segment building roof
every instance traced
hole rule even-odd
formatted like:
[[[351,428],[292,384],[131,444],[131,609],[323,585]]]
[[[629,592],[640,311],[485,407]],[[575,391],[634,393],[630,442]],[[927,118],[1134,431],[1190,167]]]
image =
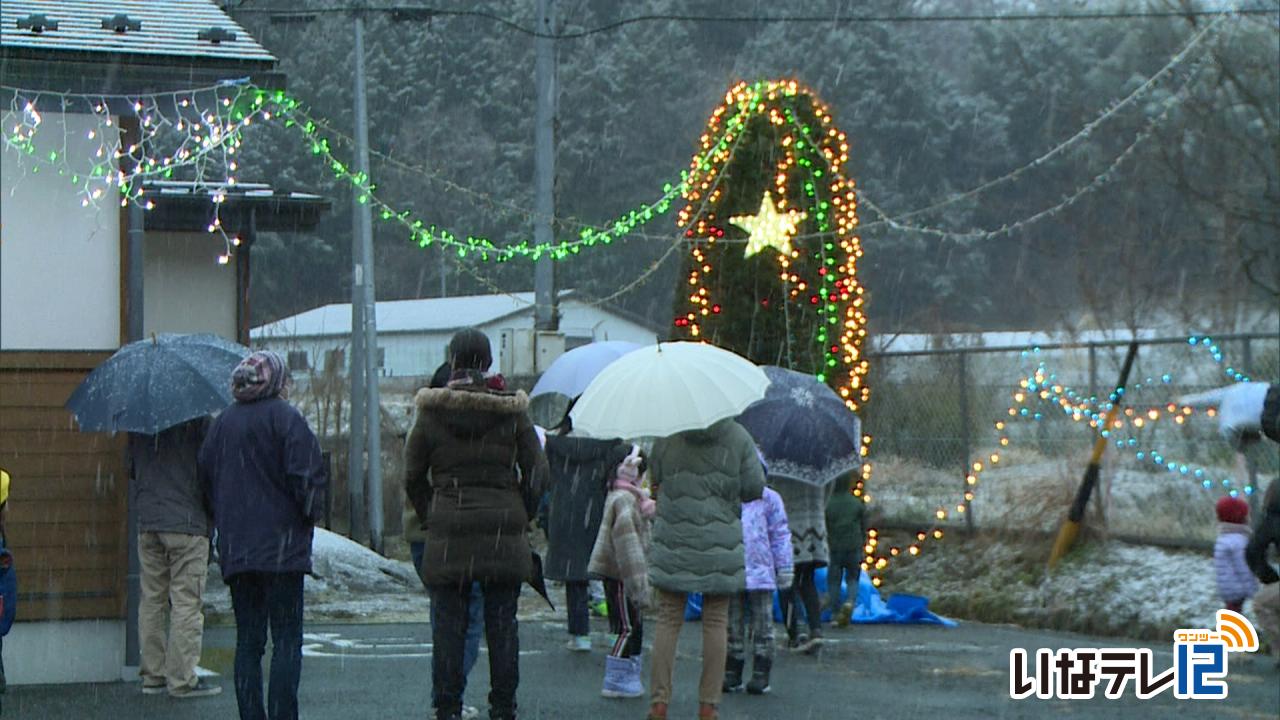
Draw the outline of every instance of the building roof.
[[[378,333],[415,332],[440,332],[481,325],[526,311],[532,311],[534,304],[534,292],[518,292],[507,294],[478,295],[376,302],[376,320]],[[299,338],[349,335],[351,331],[352,312],[350,303],[326,305],[255,328],[250,333],[252,339],[273,338]],[[573,296],[574,290],[563,290],[558,294],[561,301]]]
[[[145,194],[155,203],[155,207],[145,215],[145,229],[159,231],[196,231],[206,229],[214,210],[213,194],[216,190],[225,197],[217,209],[223,227],[229,232],[239,232],[248,229],[251,215],[254,231],[297,232],[314,229],[321,218],[332,206],[329,200],[317,194],[274,189],[266,183],[239,182],[232,186],[197,186],[189,181],[149,180],[143,183]]]
[[[161,59],[201,60],[216,64],[247,63],[269,68],[277,59],[210,0],[5,0],[0,5],[0,44],[7,54],[24,51],[31,54],[64,53],[108,55],[152,56]],[[104,21],[122,14],[138,24],[122,32],[104,26]],[[38,30],[31,28],[32,15],[43,16],[49,24]],[[221,29],[221,40],[202,39],[200,35]]]

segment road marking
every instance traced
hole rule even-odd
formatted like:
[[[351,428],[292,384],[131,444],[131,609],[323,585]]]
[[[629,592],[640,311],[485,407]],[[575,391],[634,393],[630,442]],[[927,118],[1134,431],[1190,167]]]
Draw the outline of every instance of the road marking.
[[[303,657],[320,658],[335,658],[344,660],[357,659],[389,659],[428,658],[432,656],[432,642],[413,641],[413,638],[398,636],[379,638],[375,637],[345,638],[339,633],[331,632],[304,633],[302,651]],[[519,656],[528,656],[545,654],[544,650],[520,650]],[[487,654],[487,649],[482,643],[480,652]]]

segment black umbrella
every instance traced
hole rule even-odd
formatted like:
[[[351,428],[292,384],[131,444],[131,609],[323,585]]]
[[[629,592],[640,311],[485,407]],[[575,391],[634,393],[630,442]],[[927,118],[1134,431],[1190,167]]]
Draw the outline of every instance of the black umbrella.
[[[812,375],[766,365],[763,369],[770,381],[765,398],[751,405],[737,419],[751,434],[769,466],[769,473],[814,485],[825,485],[842,474],[861,466],[861,443],[860,422],[833,390]]]
[[[530,576],[527,580],[528,584],[545,600],[553,612],[556,609],[549,596],[543,572],[543,565],[541,557],[536,551],[531,551],[531,556],[532,566]]]
[[[186,335],[163,334],[126,345],[92,371],[70,396],[65,406],[73,412],[82,431],[155,433],[188,420],[224,409],[233,401],[229,378],[237,364],[250,353],[249,349],[211,334]]]

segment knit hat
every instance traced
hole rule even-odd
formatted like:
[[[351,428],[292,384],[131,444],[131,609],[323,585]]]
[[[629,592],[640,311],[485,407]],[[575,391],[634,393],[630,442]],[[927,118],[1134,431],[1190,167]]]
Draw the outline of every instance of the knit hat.
[[[277,352],[262,350],[253,353],[241,361],[233,371],[231,381],[233,397],[240,402],[251,402],[266,398],[280,396],[284,391],[289,381],[289,373],[283,358]]]
[[[1215,507],[1217,517],[1220,522],[1242,524],[1247,522],[1249,514],[1249,505],[1243,500],[1237,497],[1225,496],[1218,500]]]

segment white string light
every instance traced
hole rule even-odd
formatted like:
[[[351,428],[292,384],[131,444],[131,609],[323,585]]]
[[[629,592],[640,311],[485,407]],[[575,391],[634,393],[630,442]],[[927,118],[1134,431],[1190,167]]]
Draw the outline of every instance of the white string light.
[[[864,191],[857,189],[860,202],[881,218],[864,226],[885,225],[897,231],[923,234],[943,238],[961,240],[985,240],[1011,234],[1044,220],[1060,214],[1074,205],[1081,199],[1114,180],[1120,169],[1154,133],[1176,107],[1186,100],[1207,56],[1204,56],[1192,69],[1188,78],[1177,91],[1161,102],[1162,111],[1149,120],[1135,135],[1133,140],[1111,161],[1107,168],[1076,188],[1056,204],[1027,216],[993,229],[950,230],[933,226],[902,223],[867,197]]]
[[[1225,11],[1193,36],[1190,41],[1163,66],[1125,97],[1108,105],[1101,114],[1064,141],[1030,162],[990,181],[985,182],[971,189],[918,209],[902,213],[892,217],[872,206],[882,219],[863,224],[864,228],[888,225],[897,229],[908,229],[927,233],[929,229],[901,224],[904,220],[940,209],[1017,179],[1034,169],[1039,168],[1091,136],[1097,128],[1126,107],[1134,103],[1152,89],[1188,57],[1192,51],[1233,14]],[[860,190],[858,195],[863,202],[870,202]]]

